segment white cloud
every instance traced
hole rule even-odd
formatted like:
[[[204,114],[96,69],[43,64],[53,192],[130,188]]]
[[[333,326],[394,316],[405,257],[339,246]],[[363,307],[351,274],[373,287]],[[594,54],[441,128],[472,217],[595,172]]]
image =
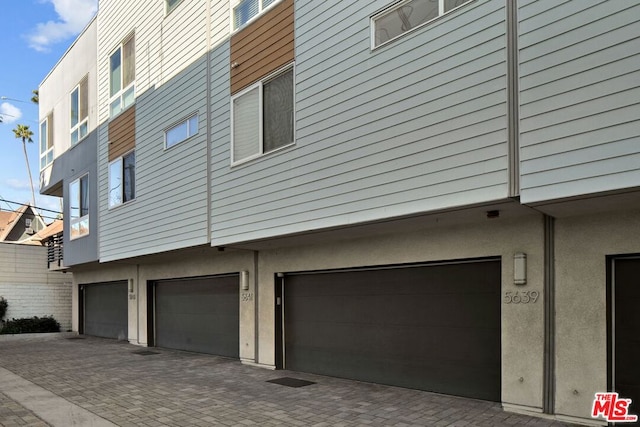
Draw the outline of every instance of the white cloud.
[[[98,6],[98,0],[45,0],[43,2],[53,4],[55,10],[58,16],[58,20],[38,24],[32,34],[27,35],[30,47],[38,51],[47,51],[49,46],[69,38],[79,33],[96,13]]]
[[[7,123],[7,124],[15,122],[22,117],[22,111],[17,107],[8,102],[3,102],[0,106],[0,115],[2,118],[3,123]]]
[[[8,188],[10,188],[14,190],[30,190],[31,189],[30,184],[28,180],[21,180],[14,178],[10,178],[6,180],[6,184]]]

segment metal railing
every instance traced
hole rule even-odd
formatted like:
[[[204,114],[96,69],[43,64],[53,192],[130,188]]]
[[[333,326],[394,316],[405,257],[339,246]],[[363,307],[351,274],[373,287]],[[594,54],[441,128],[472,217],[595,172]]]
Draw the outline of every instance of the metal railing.
[[[61,232],[55,235],[54,235],[47,239],[46,243],[47,249],[47,260],[49,269],[63,267],[63,232]]]

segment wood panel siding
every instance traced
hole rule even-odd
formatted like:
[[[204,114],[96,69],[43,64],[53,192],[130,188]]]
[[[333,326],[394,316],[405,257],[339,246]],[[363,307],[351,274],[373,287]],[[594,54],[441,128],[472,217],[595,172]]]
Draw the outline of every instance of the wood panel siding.
[[[231,36],[231,64],[238,64],[231,68],[231,92],[235,93],[257,81],[276,70],[294,61],[294,11],[293,0],[284,0],[273,8],[242,29]]]
[[[371,50],[370,16],[386,5],[387,1],[359,2],[315,2],[300,0],[295,3],[295,82],[296,145],[292,148],[263,156],[230,169],[228,94],[212,94],[214,103],[226,106],[213,118],[212,243],[219,245],[395,217],[502,199],[508,197],[508,178],[505,5],[498,1],[473,2],[378,49]]]
[[[609,2],[597,0],[558,2],[552,0],[528,1],[519,2],[520,111],[521,200],[525,203],[543,203],[548,200],[558,199],[640,186],[640,124],[639,120],[640,73],[640,5],[636,2]]]
[[[135,148],[135,138],[136,124],[135,105],[127,109],[121,114],[109,122],[108,130],[109,146],[109,155],[108,160],[110,162]]]

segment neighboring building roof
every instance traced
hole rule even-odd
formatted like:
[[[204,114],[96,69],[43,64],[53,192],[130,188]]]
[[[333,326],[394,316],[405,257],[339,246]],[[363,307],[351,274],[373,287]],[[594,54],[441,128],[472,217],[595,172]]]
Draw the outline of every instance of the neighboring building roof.
[[[29,241],[37,242],[41,244],[44,241],[50,237],[60,233],[63,231],[63,220],[55,220],[50,224],[43,229],[38,232],[29,239]],[[24,243],[29,243],[28,241]]]
[[[33,219],[41,224],[43,229],[45,226],[44,222],[38,213],[28,204],[24,204],[14,211],[0,211],[0,241],[6,241],[7,238],[16,225],[20,223],[21,218],[28,210],[33,215]],[[33,227],[37,229],[42,227]]]
[[[10,211],[0,211],[0,235],[3,235],[5,230],[9,227],[9,225],[12,221],[13,215],[14,217],[14,212]]]

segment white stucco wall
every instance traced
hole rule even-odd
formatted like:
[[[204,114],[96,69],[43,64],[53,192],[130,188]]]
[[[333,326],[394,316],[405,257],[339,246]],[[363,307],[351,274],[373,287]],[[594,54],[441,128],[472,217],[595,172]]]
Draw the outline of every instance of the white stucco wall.
[[[556,381],[556,414],[574,417],[589,417],[595,393],[607,391],[607,316],[606,308],[607,256],[640,253],[640,210],[556,219],[556,226]]]

